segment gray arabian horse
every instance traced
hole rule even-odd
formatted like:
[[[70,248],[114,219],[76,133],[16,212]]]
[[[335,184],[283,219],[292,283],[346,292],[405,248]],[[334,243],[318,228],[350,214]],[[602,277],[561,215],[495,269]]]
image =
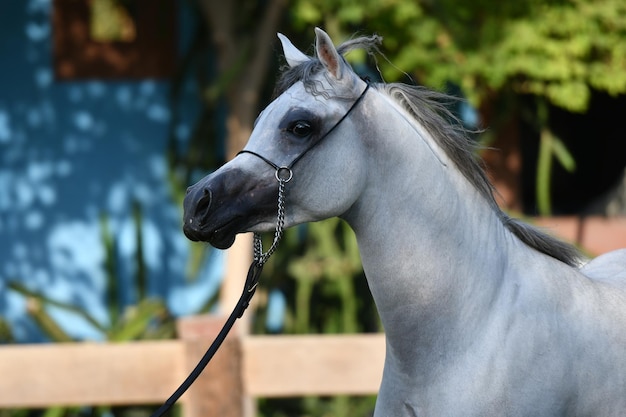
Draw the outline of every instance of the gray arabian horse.
[[[287,227],[339,215],[356,233],[364,270],[386,333],[386,360],[374,416],[382,417],[421,416],[626,416],[626,250],[612,252],[585,264],[574,249],[502,213],[494,200],[491,187],[464,133],[450,119],[441,103],[444,95],[408,85],[367,83],[355,74],[342,55],[353,48],[373,50],[381,39],[375,36],[353,39],[336,48],[326,33],[316,28],[315,57],[306,56],[279,34],[288,67],[278,85],[279,96],[261,113],[243,153],[191,187],[185,199],[184,232],[191,240],[207,241],[220,249],[231,246],[237,233],[251,231],[258,233],[274,230],[278,218]],[[276,215],[277,194],[285,211],[284,218]]]

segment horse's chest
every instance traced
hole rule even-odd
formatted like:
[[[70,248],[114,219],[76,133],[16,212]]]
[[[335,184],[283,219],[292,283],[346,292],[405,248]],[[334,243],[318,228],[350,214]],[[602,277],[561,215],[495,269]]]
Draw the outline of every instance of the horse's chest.
[[[376,416],[439,417],[541,416],[556,416],[567,415],[564,411],[567,407],[569,390],[567,378],[555,375],[555,370],[562,367],[551,358],[528,357],[514,350],[503,352],[493,345],[481,345],[480,348],[457,354],[442,354],[433,356],[428,360],[412,367],[388,359],[378,400]]]

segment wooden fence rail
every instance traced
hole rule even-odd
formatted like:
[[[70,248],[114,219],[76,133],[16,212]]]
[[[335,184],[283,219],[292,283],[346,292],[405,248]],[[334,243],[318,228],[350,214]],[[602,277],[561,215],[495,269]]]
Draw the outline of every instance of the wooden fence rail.
[[[176,340],[123,343],[87,343],[31,345],[7,345],[0,347],[0,408],[41,408],[59,405],[114,405],[157,404],[163,402],[183,380],[209,345],[218,326],[214,319],[183,323],[179,328],[180,338]],[[239,417],[247,414],[245,397],[283,397],[309,395],[360,394],[376,394],[381,379],[385,348],[383,335],[300,336],[241,336],[235,335],[229,336],[215,358],[182,400],[184,417],[208,416]]]

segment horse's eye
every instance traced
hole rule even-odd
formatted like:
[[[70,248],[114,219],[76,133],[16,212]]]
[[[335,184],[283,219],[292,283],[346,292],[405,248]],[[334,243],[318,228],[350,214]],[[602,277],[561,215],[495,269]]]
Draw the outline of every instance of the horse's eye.
[[[288,131],[296,136],[303,138],[309,136],[312,132],[312,126],[308,121],[300,120],[295,122],[289,127]]]

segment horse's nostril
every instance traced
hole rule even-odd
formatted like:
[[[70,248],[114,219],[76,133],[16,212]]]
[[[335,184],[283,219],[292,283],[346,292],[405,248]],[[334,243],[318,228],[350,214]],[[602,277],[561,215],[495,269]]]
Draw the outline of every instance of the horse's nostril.
[[[212,199],[212,193],[210,189],[205,187],[202,191],[202,195],[198,200],[196,207],[196,213],[199,213],[206,212],[210,207]]]

